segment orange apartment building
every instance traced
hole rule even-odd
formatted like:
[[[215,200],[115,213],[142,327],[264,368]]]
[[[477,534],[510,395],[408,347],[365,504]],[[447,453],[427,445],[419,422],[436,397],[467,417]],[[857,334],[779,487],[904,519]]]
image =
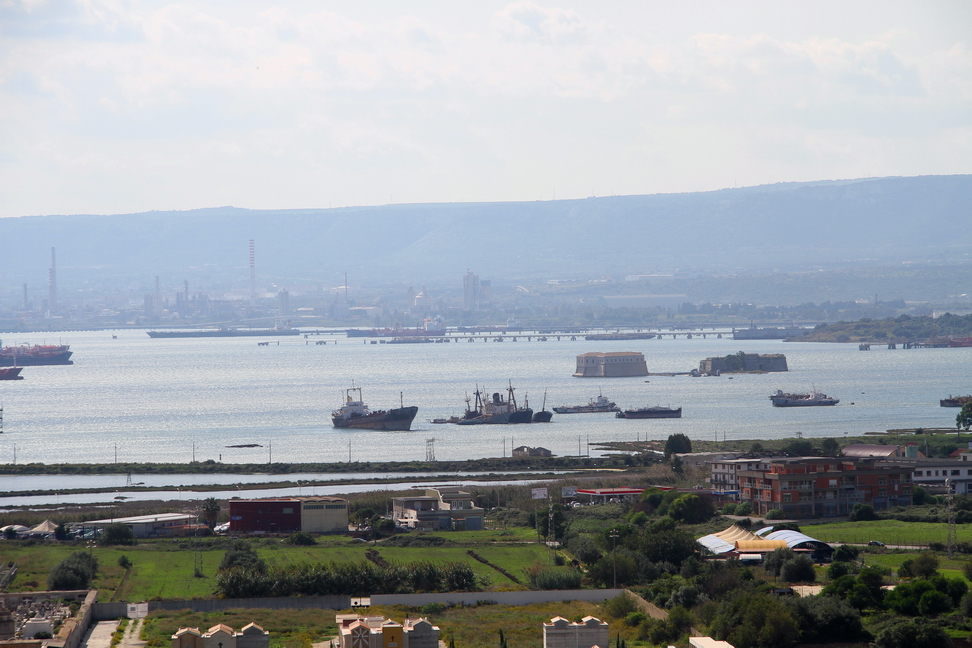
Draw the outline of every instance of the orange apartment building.
[[[896,506],[909,506],[912,502],[912,478],[913,464],[881,461],[874,458],[795,457],[763,459],[757,470],[741,470],[737,472],[741,501],[750,501],[754,513],[761,515],[773,509],[782,509],[786,518],[830,517],[848,515],[857,502],[869,504],[878,512]]]

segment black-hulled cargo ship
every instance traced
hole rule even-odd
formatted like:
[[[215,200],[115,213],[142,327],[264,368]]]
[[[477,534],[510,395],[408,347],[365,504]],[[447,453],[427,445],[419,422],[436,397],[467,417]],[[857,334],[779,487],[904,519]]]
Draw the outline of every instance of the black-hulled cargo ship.
[[[346,390],[344,404],[339,409],[332,411],[332,424],[336,428],[367,429],[393,431],[408,431],[418,411],[416,406],[401,407],[388,410],[382,410],[370,411],[367,405],[363,402],[361,388],[353,387]],[[357,391],[357,400],[352,394]]]
[[[665,406],[654,406],[644,408],[630,409],[616,413],[616,418],[635,419],[651,419],[674,418],[681,418],[682,412],[682,407],[672,408]]]

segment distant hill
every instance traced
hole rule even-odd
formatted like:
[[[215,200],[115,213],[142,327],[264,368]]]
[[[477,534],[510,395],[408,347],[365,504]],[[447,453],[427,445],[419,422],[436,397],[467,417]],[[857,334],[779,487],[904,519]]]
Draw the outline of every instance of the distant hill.
[[[229,207],[119,215],[71,215],[0,218],[0,285],[8,291],[25,281],[35,287],[46,284],[52,246],[57,248],[59,286],[78,286],[85,282],[145,282],[159,274],[167,283],[189,279],[197,288],[222,283],[244,287],[248,277],[248,239],[255,239],[259,282],[336,283],[348,272],[354,281],[456,281],[469,268],[484,278],[538,280],[663,272],[744,273],[913,262],[958,263],[972,261],[972,175],[955,175],[781,184],[698,193],[607,197],[541,202],[417,204],[353,208],[290,210],[248,210]]]

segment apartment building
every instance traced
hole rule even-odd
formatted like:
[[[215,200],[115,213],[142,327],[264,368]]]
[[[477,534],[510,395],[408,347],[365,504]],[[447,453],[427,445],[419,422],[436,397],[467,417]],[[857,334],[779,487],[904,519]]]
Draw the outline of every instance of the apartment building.
[[[782,509],[786,517],[799,518],[818,516],[830,517],[848,515],[856,503],[870,504],[876,510],[884,510],[896,506],[909,506],[912,501],[912,463],[883,461],[873,458],[796,457],[765,459],[754,469],[736,471],[741,500],[750,502],[755,513],[763,514],[773,509]]]

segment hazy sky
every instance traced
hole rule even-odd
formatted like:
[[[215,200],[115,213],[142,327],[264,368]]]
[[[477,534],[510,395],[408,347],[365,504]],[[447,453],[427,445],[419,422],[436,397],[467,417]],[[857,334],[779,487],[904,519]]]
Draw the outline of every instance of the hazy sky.
[[[0,0],[0,216],[64,213],[112,213],[231,205],[252,208],[320,207],[411,202],[530,200],[601,195],[696,191],[786,181],[972,172],[972,1],[621,1],[451,2],[441,1],[185,2],[110,0]]]

